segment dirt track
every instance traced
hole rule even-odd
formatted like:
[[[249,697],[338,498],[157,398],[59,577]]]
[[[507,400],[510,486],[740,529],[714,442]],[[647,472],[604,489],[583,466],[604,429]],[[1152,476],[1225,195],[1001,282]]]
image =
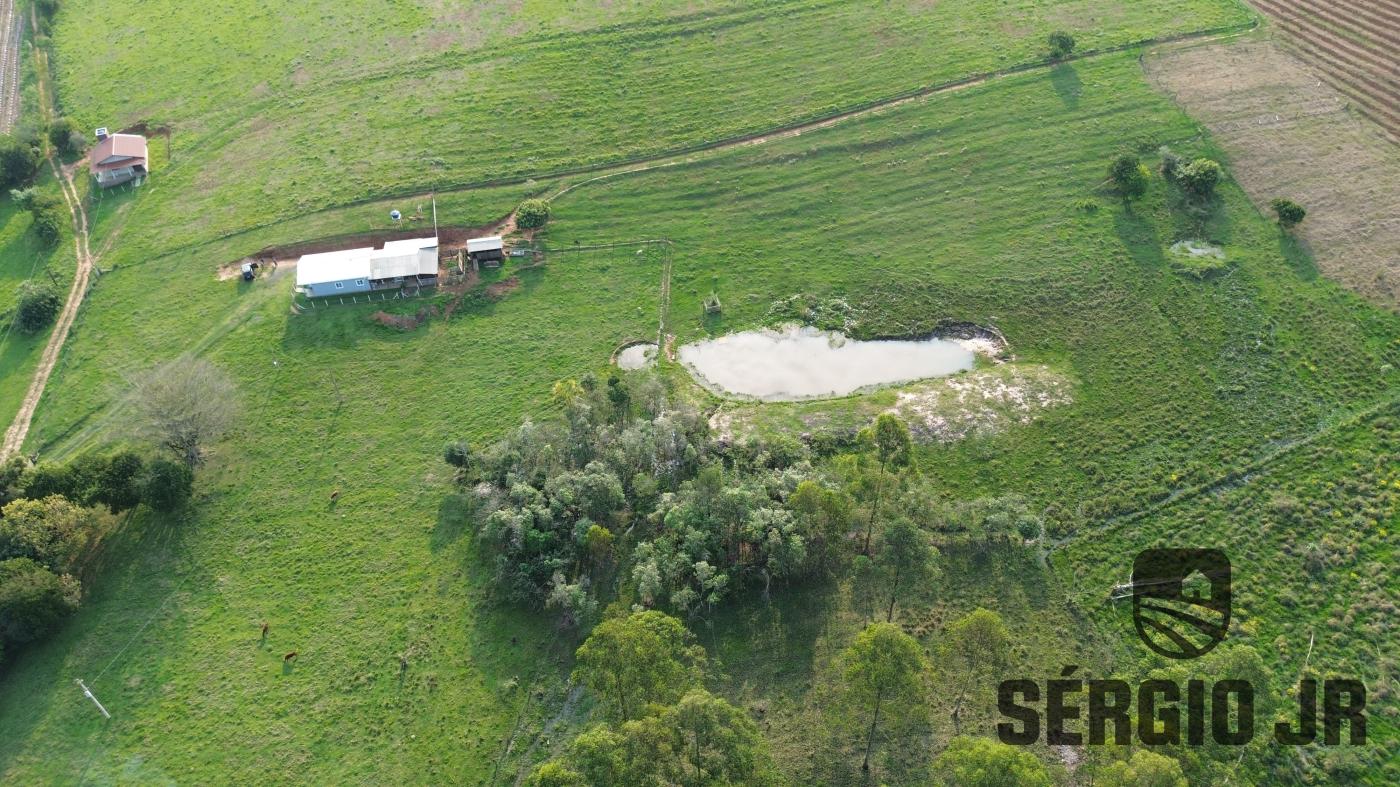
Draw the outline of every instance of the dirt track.
[[[73,181],[74,167],[60,168],[51,154],[47,162],[58,180],[73,223],[75,253],[77,262],[73,282],[63,308],[58,317],[20,408],[5,435],[0,450],[0,459],[8,458],[20,450],[28,433],[35,411],[62,350],[87,290],[94,262],[89,246],[87,215]],[[50,114],[52,105],[46,78],[40,77],[38,88],[41,109],[46,117]],[[47,74],[47,64],[37,63],[40,75]],[[36,58],[43,57],[36,49]]]

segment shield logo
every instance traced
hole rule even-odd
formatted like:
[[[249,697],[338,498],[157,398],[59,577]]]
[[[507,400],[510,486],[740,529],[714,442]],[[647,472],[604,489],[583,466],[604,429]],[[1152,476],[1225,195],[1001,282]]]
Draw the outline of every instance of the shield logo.
[[[1145,644],[1156,653],[1172,659],[1189,659],[1204,655],[1223,640],[1228,629],[1231,609],[1231,565],[1224,553],[1214,549],[1151,549],[1138,554],[1133,567],[1133,616],[1137,632]]]

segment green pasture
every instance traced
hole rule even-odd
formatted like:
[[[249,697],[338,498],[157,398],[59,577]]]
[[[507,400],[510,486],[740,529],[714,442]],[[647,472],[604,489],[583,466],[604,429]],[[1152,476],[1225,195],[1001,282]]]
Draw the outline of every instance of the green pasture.
[[[135,215],[120,254],[148,256],[251,226],[277,223],[326,206],[626,159],[767,129],[974,74],[1042,60],[1050,30],[1070,29],[1083,50],[1243,23],[1253,16],[1238,0],[1174,0],[1126,4],[1101,0],[1027,0],[938,3],[904,0],[876,5],[845,0],[796,0],[756,3],[525,3],[518,11],[501,2],[400,2],[368,8],[324,1],[284,6],[242,0],[210,8],[166,1],[143,4],[139,20],[113,25],[101,20],[126,17],[126,5],[108,0],[91,0],[59,14],[54,40],[62,109],[88,126],[122,127],[140,122],[171,129],[172,159],[151,178],[148,208]]]
[[[978,605],[999,609],[1018,638],[1013,667],[1048,675],[1070,659],[1133,671],[1141,658],[1119,614],[1100,601],[1140,547],[1169,532],[1208,532],[1249,567],[1272,569],[1284,547],[1366,528],[1329,568],[1360,592],[1346,601],[1305,601],[1300,584],[1250,597],[1236,637],[1265,652],[1282,638],[1289,651],[1267,659],[1278,677],[1296,674],[1298,638],[1316,629],[1331,663],[1362,670],[1387,631],[1375,614],[1395,591],[1382,571],[1393,544],[1394,507],[1334,514],[1323,504],[1356,466],[1392,486],[1393,432],[1348,426],[1348,415],[1392,400],[1400,384],[1400,321],[1312,274],[1304,257],[1227,181],[1209,222],[1185,219],[1161,180],[1130,207],[1101,190],[1108,159],[1127,148],[1152,161],[1159,147],[1224,159],[1198,125],[1146,84],[1132,52],[1027,72],[767,145],[697,155],[673,167],[594,182],[556,200],[544,267],[492,273],[484,284],[512,283],[406,333],[371,323],[372,306],[291,314],[289,270],[250,284],[216,280],[216,268],[268,245],[379,228],[394,198],[320,210],[384,193],[625,157],[763,127],[925,84],[1034,59],[1047,29],[1067,27],[1088,47],[1243,20],[1235,3],[1018,3],[934,3],[926,18],[855,12],[856,4],[799,2],[748,7],[617,4],[606,27],[580,31],[581,11],[556,27],[523,27],[502,47],[454,45],[416,60],[393,60],[357,22],[341,54],[288,41],[264,60],[248,39],[218,33],[268,85],[263,97],[209,65],[178,73],[154,46],[139,59],[112,43],[132,73],[173,75],[122,95],[95,90],[96,28],[65,11],[56,33],[64,101],[79,116],[166,120],[177,129],[170,163],[142,191],[107,197],[95,208],[96,248],[112,245],[41,407],[27,447],[54,459],[125,438],[127,380],[182,352],[202,353],[230,371],[243,391],[239,424],[201,474],[194,511],[178,522],[136,513],[105,540],[84,608],[58,635],[12,662],[0,684],[0,781],[261,781],[502,783],[578,721],[558,712],[572,639],[556,636],[549,619],[496,603],[470,538],[469,516],[438,455],[446,439],[491,440],[527,417],[548,414],[553,381],[603,369],[618,341],[656,334],[663,262],[672,263],[668,331],[683,341],[784,320],[790,295],[850,317],[860,337],[924,333],[949,320],[997,326],[1018,358],[1073,381],[1073,404],[1045,411],[1036,423],[918,452],[918,465],[952,500],[1019,492],[1044,511],[1055,549],[1046,568],[1032,550],[980,555],[948,547],[942,581],[905,602],[899,619],[933,648],[946,621]],[[775,605],[739,604],[694,627],[723,668],[719,690],[767,713],[765,727],[782,763],[825,770],[821,699],[830,659],[867,617],[858,587],[778,591]],[[521,196],[569,182],[561,179],[437,195],[443,223],[478,227],[504,216]],[[1167,247],[1196,236],[1224,245],[1229,267],[1203,280],[1177,271]],[[353,23],[332,4],[303,4],[279,14],[247,14],[247,25],[344,30]],[[208,41],[221,11],[196,18],[147,14],[141,35],[176,45]],[[361,127],[412,140],[367,153],[340,137],[322,147],[340,112],[361,112]],[[885,393],[822,405],[772,405],[779,425],[826,406],[837,423],[857,421],[889,398]],[[1248,509],[1270,500],[1267,478],[1282,477],[1305,516],[1275,521],[1264,535]],[[1216,516],[1214,485],[1233,471],[1274,469],[1235,490],[1238,513]],[[404,2],[373,33],[412,37],[434,21]],[[454,85],[440,115],[390,112],[424,96],[435,73]],[[83,676],[115,713],[103,723],[71,683]],[[925,751],[936,751],[952,732],[941,696]],[[389,99],[368,86],[405,76],[412,62],[423,77]],[[674,245],[574,251],[576,247],[659,238]],[[442,295],[393,306],[398,314],[449,303]],[[919,775],[920,757],[907,755],[881,766]],[[964,731],[987,732],[991,713],[976,711]],[[705,317],[700,302],[714,290],[724,312]],[[555,91],[556,110],[540,111],[540,90]],[[1379,627],[1358,640],[1342,636],[1352,626]],[[523,4],[557,19],[555,6]]]

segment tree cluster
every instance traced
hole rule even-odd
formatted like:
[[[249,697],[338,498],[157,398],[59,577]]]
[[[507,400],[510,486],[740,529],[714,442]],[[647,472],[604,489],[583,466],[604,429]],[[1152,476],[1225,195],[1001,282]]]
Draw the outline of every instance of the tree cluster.
[[[33,220],[32,226],[36,234],[45,245],[52,245],[60,239],[62,227],[69,218],[63,202],[59,197],[35,187],[23,189],[12,189],[10,193],[13,200],[23,209],[31,213]]]
[[[708,787],[732,785],[776,785],[782,783],[759,730],[747,713],[702,688],[706,655],[680,621],[654,610],[611,617],[599,624],[578,651],[574,680],[594,693],[610,721],[595,725],[575,737],[564,754],[535,768],[528,782],[533,787],[561,787],[681,785]]]
[[[644,605],[686,613],[705,611],[740,589],[760,588],[833,567],[851,522],[849,501],[817,480],[804,445],[785,441],[731,445],[711,440],[704,417],[690,406],[670,404],[664,385],[654,376],[634,375],[625,380],[613,375],[604,384],[591,377],[559,384],[555,392],[564,410],[562,419],[544,423],[526,422],[498,444],[474,455],[464,444],[449,445],[444,458],[459,469],[459,478],[485,482],[480,536],[494,547],[498,583],[512,599],[557,605],[570,622],[580,622],[593,608],[591,587],[606,577],[617,577],[624,591]]]
[[[690,405],[673,402],[662,380],[652,373],[561,381],[553,391],[563,415],[547,422],[526,421],[500,442],[480,451],[461,441],[449,444],[443,454],[462,486],[473,486],[481,541],[490,547],[497,586],[509,600],[558,609],[563,624],[585,628],[607,596],[614,592],[639,605],[689,616],[706,615],[729,598],[746,595],[767,598],[777,587],[842,574],[854,565],[864,598],[892,621],[900,598],[936,577],[937,540],[1007,547],[1039,538],[1042,518],[1015,496],[946,502],[934,482],[910,468],[911,443],[907,427],[892,415],[883,415],[859,435],[849,452],[820,463],[807,446],[789,438],[749,439],[739,443],[710,436],[706,419]]]
[[[84,550],[93,537],[100,520],[98,508],[116,514],[144,503],[157,510],[170,511],[184,504],[190,495],[190,471],[182,465],[159,458],[149,463],[132,451],[84,454],[65,464],[47,463],[32,465],[18,456],[0,466],[0,594],[0,652],[40,639],[56,628],[61,621],[77,609],[82,594],[78,576]]]

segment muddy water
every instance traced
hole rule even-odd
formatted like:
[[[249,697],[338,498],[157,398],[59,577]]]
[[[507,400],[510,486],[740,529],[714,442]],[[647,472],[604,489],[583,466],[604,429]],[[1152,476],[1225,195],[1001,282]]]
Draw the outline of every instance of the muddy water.
[[[974,367],[974,352],[957,342],[940,339],[864,341],[852,340],[839,333],[829,333],[810,328],[792,328],[781,331],[749,331],[686,345],[679,349],[679,359],[704,386],[722,393],[773,401],[784,401],[846,395],[872,387],[948,375]]]
[[[657,353],[657,345],[649,343],[642,343],[628,346],[617,353],[616,363],[619,368],[626,370],[634,370],[646,368],[654,365]]]

